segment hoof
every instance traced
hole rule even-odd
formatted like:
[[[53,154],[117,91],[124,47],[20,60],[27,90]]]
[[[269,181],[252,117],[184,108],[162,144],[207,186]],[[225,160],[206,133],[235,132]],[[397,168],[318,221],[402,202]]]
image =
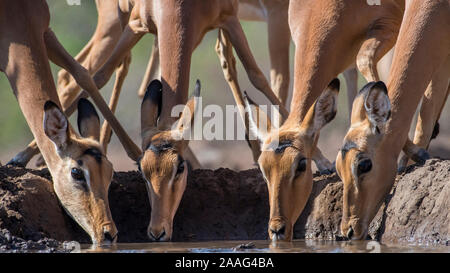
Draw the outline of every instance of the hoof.
[[[417,163],[423,165],[426,161],[426,160],[430,159],[430,155],[429,154],[425,149],[422,148],[421,147],[417,153],[412,155],[411,159],[415,161]]]
[[[330,175],[335,173],[336,172],[336,168],[335,167],[331,167],[333,168],[326,169],[319,171],[320,175]]]
[[[326,170],[323,170],[319,172],[321,176],[322,175],[331,175],[332,173],[332,171],[328,169],[324,169]]]
[[[405,166],[400,166],[399,168],[398,166],[397,173],[400,174],[402,173],[405,172],[406,168]]]
[[[47,166],[45,161],[43,157],[41,156],[40,155],[35,164],[35,167],[40,168],[45,168]]]
[[[5,165],[8,166],[18,167],[25,168],[26,166],[27,165],[23,163],[18,161],[13,158],[14,159],[12,159]]]
[[[430,141],[434,139],[439,135],[440,131],[440,126],[439,122],[436,122],[436,123],[433,129],[432,135]]]

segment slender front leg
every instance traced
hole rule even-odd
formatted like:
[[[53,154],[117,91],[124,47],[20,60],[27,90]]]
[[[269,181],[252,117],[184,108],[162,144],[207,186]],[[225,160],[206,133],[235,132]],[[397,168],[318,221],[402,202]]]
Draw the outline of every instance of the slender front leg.
[[[24,150],[20,152],[10,160],[6,165],[10,165],[22,167],[26,167],[29,162],[33,157],[39,153],[39,150],[37,144],[35,140],[33,140]]]
[[[280,113],[285,120],[288,117],[289,113],[272,90],[265,77],[261,70],[259,68],[252,54],[250,49],[246,38],[239,21],[236,17],[230,17],[227,22],[223,26],[224,30],[229,34],[229,37],[232,44],[247,73],[249,78],[253,85],[265,95],[270,101],[274,105],[279,105]]]
[[[325,174],[331,174],[335,172],[336,171],[335,166],[335,164],[331,163],[322,153],[317,144],[318,138],[319,140],[319,134],[318,136],[317,134],[315,143],[316,143],[315,147],[312,154],[312,159],[315,163],[317,168],[322,175]]]
[[[410,158],[416,162],[422,163],[428,158],[423,156],[423,155],[427,156],[424,151],[427,150],[432,139],[436,137],[439,131],[439,118],[448,96],[450,89],[448,77],[450,70],[450,58],[448,58],[447,63],[433,75],[433,77],[426,90],[423,97],[414,135],[414,140],[412,143],[409,139],[404,148],[405,155],[402,156],[399,162],[399,170],[401,171],[410,164]]]
[[[271,67],[270,76],[272,89],[279,99],[283,106],[287,107],[287,103],[290,78],[290,60],[289,55],[290,51],[291,36],[288,21],[288,9],[286,5],[286,8],[276,9],[274,10],[270,9],[267,22],[268,26],[268,39]]]
[[[380,59],[394,46],[396,39],[398,33],[391,32],[387,30],[385,31],[379,31],[375,32],[372,36],[363,43],[357,57],[356,63],[359,70],[368,82],[375,81],[379,81],[380,79],[377,69],[377,64]]]
[[[112,75],[114,71],[123,61],[126,56],[130,54],[131,50],[142,37],[143,37],[144,33],[142,32],[136,32],[128,25],[125,29],[118,43],[111,56],[108,60],[93,77],[94,80],[97,87],[100,89],[108,82]]]
[[[159,54],[158,39],[156,35],[155,36],[154,44],[152,48],[151,55],[145,74],[138,92],[138,97],[143,98],[145,94],[147,87],[151,81],[151,80],[160,78],[160,67]]]
[[[116,78],[109,104],[109,108],[114,115],[115,113],[120,95],[124,81],[127,75],[129,70],[129,66],[131,62],[131,53],[125,57],[122,63],[116,70]],[[100,142],[103,146],[105,154],[107,153],[107,147],[110,142],[112,133],[111,128],[105,119],[102,126],[100,136]]]
[[[216,45],[216,52],[219,58],[220,62],[225,78],[229,85],[232,91],[233,96],[239,111],[240,115],[245,127],[247,141],[252,151],[254,162],[258,162],[257,161],[261,152],[259,144],[257,140],[251,140],[248,138],[249,134],[249,118],[246,112],[242,93],[239,86],[238,81],[236,67],[236,61],[233,55],[233,49],[228,36],[222,29],[219,29],[218,39]]]
[[[44,35],[45,43],[47,47],[49,58],[56,64],[67,70],[75,79],[80,86],[87,91],[107,121],[110,123],[119,139],[124,147],[128,155],[132,160],[137,161],[141,154],[140,148],[132,141],[121,125],[112,113],[103,99],[98,90],[96,85],[85,68],[84,68],[71,57],[59,42],[54,34],[50,29]]]
[[[356,96],[357,92],[357,89],[358,73],[355,66],[354,68],[349,68],[343,72],[344,77],[346,82],[347,90],[347,95],[348,109],[349,119],[350,121],[352,111],[353,101]]]

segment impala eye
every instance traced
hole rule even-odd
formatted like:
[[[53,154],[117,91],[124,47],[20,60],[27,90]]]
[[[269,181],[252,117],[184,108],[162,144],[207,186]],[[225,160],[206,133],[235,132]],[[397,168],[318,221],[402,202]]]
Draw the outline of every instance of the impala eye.
[[[72,168],[71,173],[72,178],[78,181],[86,181],[84,174],[84,173],[81,169],[77,168]]]
[[[302,158],[304,159],[299,160],[296,171],[296,176],[301,174],[302,173],[306,170],[307,163],[307,159],[306,158]]]
[[[359,176],[368,172],[372,169],[372,163],[370,159],[361,159],[358,164],[357,175]]]
[[[185,161],[183,160],[181,161],[180,161],[178,166],[177,169],[176,175],[180,174],[180,173],[184,172],[185,167],[184,164]]]

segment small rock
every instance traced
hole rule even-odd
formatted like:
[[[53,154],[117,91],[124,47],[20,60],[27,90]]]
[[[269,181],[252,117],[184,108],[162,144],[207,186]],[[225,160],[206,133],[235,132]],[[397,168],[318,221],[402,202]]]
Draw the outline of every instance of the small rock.
[[[234,251],[245,249],[251,249],[255,248],[255,244],[252,242],[250,242],[246,244],[241,244],[234,248]]]

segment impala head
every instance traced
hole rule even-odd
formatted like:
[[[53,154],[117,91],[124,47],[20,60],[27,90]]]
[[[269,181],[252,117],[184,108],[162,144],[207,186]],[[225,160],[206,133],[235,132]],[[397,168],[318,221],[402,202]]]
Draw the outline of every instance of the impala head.
[[[396,174],[396,159],[385,156],[380,148],[385,132],[385,125],[390,117],[390,103],[386,87],[383,82],[370,82],[362,89],[354,100],[350,127],[344,139],[344,144],[337,156],[336,165],[338,174],[344,183],[343,206],[343,215],[341,223],[341,233],[349,239],[365,239],[369,224],[377,212],[385,195],[389,190],[391,185],[384,181],[393,181]]]
[[[52,173],[55,191],[64,208],[68,213],[90,236],[94,244],[110,243],[115,242],[118,232],[111,216],[108,199],[108,191],[113,173],[113,166],[104,155],[102,147],[99,143],[100,125],[99,118],[93,105],[87,100],[81,99],[78,104],[78,126],[81,137],[71,130],[68,120],[64,114],[55,103],[48,101],[44,107],[44,119],[43,123],[45,134],[54,144],[60,158],[56,172]]]
[[[158,128],[157,124],[162,105],[162,86],[160,81],[154,79],[148,87],[141,106],[141,128],[143,155],[138,163],[139,168],[146,182],[150,204],[152,209],[150,223],[147,231],[150,239],[154,241],[166,241],[171,240],[173,224],[173,220],[187,184],[188,166],[183,154],[188,145],[188,140],[182,137],[187,130],[188,132],[193,119],[196,105],[195,98],[200,96],[200,82],[197,81],[194,97],[189,100],[185,107],[183,112],[173,128],[169,130]]]
[[[308,200],[312,187],[311,157],[317,141],[317,137],[322,127],[335,118],[337,106],[337,97],[339,89],[339,80],[335,79],[329,85],[307,113],[303,121],[298,124],[285,124],[278,129],[269,127],[269,132],[265,133],[255,122],[250,113],[250,130],[261,142],[262,152],[259,158],[258,163],[268,187],[270,210],[270,217],[268,229],[269,236],[273,240],[283,240],[288,241],[292,240],[293,226]],[[246,98],[246,108],[249,112],[250,106]]]

